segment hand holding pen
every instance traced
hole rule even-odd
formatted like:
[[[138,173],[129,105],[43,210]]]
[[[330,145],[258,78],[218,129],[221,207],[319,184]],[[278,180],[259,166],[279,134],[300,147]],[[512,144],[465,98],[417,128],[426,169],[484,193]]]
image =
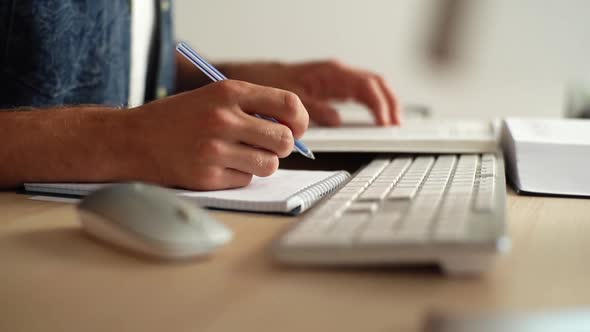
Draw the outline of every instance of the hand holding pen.
[[[302,137],[308,126],[309,114],[297,94],[285,90],[234,80],[224,80],[201,87],[156,100],[124,112],[118,112],[118,121],[106,124],[113,128],[113,140],[125,143],[108,145],[116,148],[116,157],[111,158],[119,165],[113,169],[122,171],[108,178],[122,181],[132,179],[173,187],[179,187],[194,190],[216,190],[247,186],[254,176],[270,176],[278,169],[280,159],[293,153],[295,138]],[[277,122],[263,120],[262,116],[276,119]],[[192,65],[187,61],[182,65],[188,65],[190,70]],[[183,56],[177,58],[184,61]]]
[[[294,137],[301,137],[306,130],[309,120],[307,111],[295,94],[279,89],[261,86],[242,81],[226,80],[207,85],[201,88],[162,98],[120,114],[129,119],[116,124],[126,128],[126,138],[120,138],[128,146],[121,158],[130,160],[131,173],[122,175],[124,179],[131,178],[172,187],[180,187],[195,190],[214,190],[247,186],[254,176],[270,176],[278,169],[279,159],[293,153]],[[272,122],[254,116],[255,113],[275,118],[281,123]]]
[[[181,42],[176,47],[177,51],[181,54],[212,80],[215,82],[222,81],[227,79],[224,75],[208,62],[189,46],[185,43]],[[294,146],[297,151],[308,158],[315,159],[315,158],[311,150],[302,142],[296,139],[294,141]],[[256,117],[277,123],[279,122],[271,116],[260,114],[254,114]]]

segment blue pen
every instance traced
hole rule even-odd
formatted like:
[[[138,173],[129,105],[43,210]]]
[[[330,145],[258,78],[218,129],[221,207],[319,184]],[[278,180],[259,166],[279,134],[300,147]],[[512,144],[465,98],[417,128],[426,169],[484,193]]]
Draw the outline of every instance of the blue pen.
[[[206,75],[214,82],[225,80],[228,79],[213,66],[210,64],[195,51],[189,46],[186,43],[182,42],[176,46],[176,50],[185,57]],[[302,142],[298,140],[294,141],[295,148],[298,152],[310,159],[315,159],[315,157],[311,150]],[[271,117],[255,114],[257,117],[277,123],[279,122]]]

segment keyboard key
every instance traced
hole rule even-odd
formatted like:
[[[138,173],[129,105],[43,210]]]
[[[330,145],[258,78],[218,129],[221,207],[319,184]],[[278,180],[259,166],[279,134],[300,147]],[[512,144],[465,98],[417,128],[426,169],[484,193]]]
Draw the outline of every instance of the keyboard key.
[[[390,191],[390,187],[378,187],[374,188],[370,188],[363,192],[358,199],[362,201],[379,201],[385,198],[389,191]]]
[[[356,193],[360,192],[363,188],[364,187],[346,187],[346,186],[342,188],[337,192],[340,193],[348,193],[353,192],[351,193]]]
[[[351,201],[357,198],[359,194],[358,192],[338,192],[329,198],[332,200],[347,201]]]
[[[327,234],[336,233],[345,233],[352,237],[356,232],[360,228],[367,223],[372,214],[369,213],[356,213],[352,214],[344,214],[334,223],[332,229],[331,227]]]
[[[388,199],[393,199],[410,200],[415,196],[417,189],[416,187],[412,188],[397,188],[395,189],[389,194]]]
[[[402,218],[402,213],[398,211],[394,211],[389,213],[383,213],[377,214],[372,217],[365,230],[368,231],[392,231],[399,223]]]
[[[376,211],[378,207],[378,203],[368,202],[354,202],[347,208],[345,212],[348,213],[363,213],[365,212],[372,213]]]
[[[381,245],[382,244],[394,244],[395,242],[394,234],[396,231],[396,227],[402,219],[402,213],[398,211],[395,211],[390,213],[374,215],[370,221],[362,231],[358,237],[357,241],[361,244]]]

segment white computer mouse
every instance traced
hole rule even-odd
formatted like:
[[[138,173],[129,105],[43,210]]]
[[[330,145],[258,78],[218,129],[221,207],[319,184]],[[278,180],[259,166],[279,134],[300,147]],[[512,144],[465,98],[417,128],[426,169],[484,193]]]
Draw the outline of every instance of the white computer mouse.
[[[83,199],[77,207],[81,224],[87,233],[106,242],[146,255],[167,259],[183,259],[199,256],[207,255],[217,248],[229,242],[233,236],[230,229],[215,220],[195,204],[177,196],[171,191],[156,186],[138,183],[112,185],[93,192]]]

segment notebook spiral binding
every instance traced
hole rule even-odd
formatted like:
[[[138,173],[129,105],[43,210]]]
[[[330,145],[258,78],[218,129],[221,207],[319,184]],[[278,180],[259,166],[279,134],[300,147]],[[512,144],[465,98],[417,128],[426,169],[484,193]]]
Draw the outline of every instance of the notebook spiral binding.
[[[297,210],[298,213],[306,210],[309,208],[320,199],[338,189],[345,184],[347,179],[350,178],[350,174],[345,171],[341,171],[324,180],[303,188],[299,191],[292,195],[289,199],[301,199],[300,206]]]

